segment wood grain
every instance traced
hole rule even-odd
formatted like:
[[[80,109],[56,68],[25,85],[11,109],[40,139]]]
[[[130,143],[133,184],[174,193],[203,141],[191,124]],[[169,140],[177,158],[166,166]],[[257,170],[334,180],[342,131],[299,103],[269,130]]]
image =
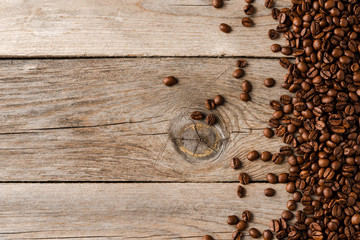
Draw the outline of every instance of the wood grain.
[[[1,184],[0,189],[2,194],[0,204],[0,239],[58,239],[62,238],[91,239],[137,239],[158,240],[169,239],[176,240],[185,239],[198,240],[205,234],[211,234],[217,239],[230,239],[234,227],[226,225],[226,215],[240,215],[245,209],[253,212],[253,219],[249,226],[263,230],[267,229],[270,220],[279,217],[286,207],[286,202],[290,197],[281,184],[271,185],[277,192],[275,196],[270,198],[264,196],[263,190],[271,184],[251,184],[246,186],[247,196],[241,199],[236,196],[235,191],[237,184],[221,183],[164,183],[138,184],[134,183],[112,184]]]
[[[0,160],[1,164],[0,181],[206,181],[210,182],[225,181],[236,181],[238,173],[229,168],[229,159],[235,156],[240,157],[243,163],[242,171],[248,172],[255,182],[264,180],[267,172],[280,173],[286,169],[286,164],[281,167],[259,161],[249,162],[245,157],[250,150],[277,152],[281,144],[278,139],[267,139],[262,136],[262,129],[267,126],[267,120],[273,112],[268,105],[269,101],[286,92],[277,84],[272,90],[263,86],[263,78],[271,76],[280,82],[284,71],[280,70],[276,59],[248,59],[249,63],[244,79],[250,80],[253,84],[252,101],[247,103],[239,101],[241,80],[234,79],[231,75],[235,59],[177,58],[162,58],[160,59],[109,59],[35,60],[0,61]],[[191,111],[198,110],[209,113],[204,106],[204,100],[222,94],[227,102],[213,111],[220,122],[210,129],[220,133],[221,149],[213,156],[198,159],[180,152],[173,139],[178,138],[176,128],[193,125],[189,118]],[[172,87],[165,87],[160,80],[167,75],[174,75],[179,78],[179,84]]]
[[[0,7],[0,57],[31,57],[88,56],[218,56],[222,55],[231,56],[276,56],[268,48],[273,42],[267,38],[267,31],[276,26],[276,22],[270,17],[270,10],[264,7],[264,0],[255,1],[256,12],[254,19],[256,26],[252,28],[246,28],[241,25],[241,20],[245,15],[243,9],[245,2],[241,0],[226,1],[225,7],[221,9],[215,9],[210,4],[211,0],[110,0],[96,1],[80,0],[74,1],[58,0],[35,1],[3,0]],[[234,30],[231,34],[225,34],[218,30],[218,25],[223,22],[230,24]],[[280,0],[276,1],[277,7],[289,6],[290,1]]]

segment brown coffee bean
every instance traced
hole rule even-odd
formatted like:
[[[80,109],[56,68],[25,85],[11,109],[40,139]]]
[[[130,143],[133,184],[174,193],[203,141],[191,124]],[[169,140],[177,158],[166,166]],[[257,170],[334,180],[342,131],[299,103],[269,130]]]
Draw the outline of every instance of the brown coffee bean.
[[[272,184],[274,184],[278,182],[278,179],[276,175],[272,173],[268,173],[266,176],[267,181]]]
[[[241,240],[243,235],[243,233],[241,231],[237,230],[235,230],[232,235],[232,240]]]
[[[251,15],[255,13],[255,8],[252,4],[248,3],[250,4],[246,4],[244,7],[244,13],[247,15]]]
[[[236,66],[236,67],[241,68],[243,68],[247,66],[248,62],[247,61],[243,59],[239,59],[238,61],[237,59]]]
[[[287,183],[288,181],[288,174],[286,173],[280,173],[278,176],[278,182],[281,183]]]
[[[222,23],[219,25],[219,29],[223,32],[225,33],[229,33],[233,30],[232,29],[228,24]]]
[[[278,20],[278,18],[280,14],[280,10],[276,8],[273,8],[271,12],[271,15],[274,20]]]
[[[266,151],[264,152],[262,152],[260,156],[260,159],[265,162],[268,161],[270,161],[272,156],[272,154],[270,152]]]
[[[286,187],[286,191],[290,193],[294,193],[296,189],[294,182],[291,182],[287,183]]]
[[[270,87],[269,88],[274,86],[275,84],[275,80],[272,78],[267,78],[264,80],[264,84],[266,87]]]
[[[284,211],[281,215],[282,218],[288,221],[289,219],[290,221],[293,217],[293,213],[292,212],[287,210],[288,211]]]
[[[250,211],[246,210],[242,213],[242,217],[245,222],[250,222],[252,218],[252,215]]]
[[[272,240],[273,239],[273,235],[271,231],[269,230],[264,230],[263,233],[263,239],[266,240]]]
[[[236,225],[239,221],[238,217],[234,215],[229,215],[227,218],[227,224],[232,225]]]
[[[240,100],[245,101],[246,102],[251,100],[251,98],[249,94],[245,92],[243,93],[241,93],[240,96]]]
[[[280,52],[282,48],[281,49],[281,45],[277,44],[272,44],[270,48],[272,52],[276,53],[274,52]]]
[[[231,168],[235,169],[239,169],[241,167],[241,163],[239,159],[236,157],[235,157],[231,159],[230,164]]]
[[[250,178],[248,174],[246,173],[240,173],[239,176],[239,182],[244,185],[246,185],[250,182]]]
[[[265,4],[264,4],[266,8],[272,8],[273,7],[275,3],[274,4],[274,0],[265,0]]]
[[[190,116],[192,118],[190,119],[196,120],[200,120],[204,119],[204,116],[202,112],[198,111],[193,111],[195,112],[192,112]]]
[[[275,190],[272,188],[268,188],[264,190],[264,192],[265,196],[270,197],[274,196],[275,194]]]
[[[240,231],[242,231],[246,229],[248,225],[246,221],[242,220],[240,220],[236,226],[236,228]]]
[[[292,53],[292,49],[289,47],[284,46],[284,47],[281,48],[281,53],[285,55],[291,55]]]
[[[246,17],[242,19],[242,25],[245,27],[252,27],[254,24],[253,20],[251,18],[247,17]]]
[[[242,78],[245,74],[244,70],[240,68],[236,69],[233,73],[233,77],[237,79]]]
[[[274,134],[274,133],[271,128],[265,128],[263,131],[264,136],[268,138],[271,138]]]
[[[163,84],[167,86],[171,86],[178,83],[178,81],[175,77],[171,76],[169,76],[163,79]]]
[[[208,125],[214,125],[217,121],[216,116],[214,114],[210,114],[206,117],[206,121]]]
[[[222,105],[223,104],[225,100],[224,99],[221,95],[217,95],[213,98],[215,99],[213,100],[216,106],[217,105],[218,107],[218,105]]]
[[[245,189],[241,186],[239,185],[237,189],[237,194],[239,198],[241,198],[245,196]]]
[[[251,161],[253,161],[259,158],[259,153],[257,151],[253,150],[254,151],[250,151],[247,155],[247,159]]]
[[[203,240],[214,240],[214,238],[212,236],[208,235],[204,235]]]
[[[279,153],[277,153],[273,155],[272,158],[272,162],[274,162],[276,164],[281,164],[283,161],[283,156]]]
[[[246,80],[244,80],[241,86],[242,86],[242,90],[246,93],[247,93],[251,92],[252,88],[252,86],[250,82]]]
[[[214,101],[212,99],[208,99],[205,101],[205,105],[206,109],[210,110],[215,109],[216,106]]]
[[[261,234],[256,228],[251,228],[249,231],[249,235],[253,238],[258,238],[262,235]]]
[[[212,6],[215,8],[219,8],[223,7],[224,3],[223,4],[223,0],[212,0]]]
[[[282,67],[287,69],[290,65],[290,61],[286,58],[281,58],[279,62]]]
[[[294,211],[296,208],[296,202],[292,200],[289,200],[287,203],[287,207],[290,211]]]

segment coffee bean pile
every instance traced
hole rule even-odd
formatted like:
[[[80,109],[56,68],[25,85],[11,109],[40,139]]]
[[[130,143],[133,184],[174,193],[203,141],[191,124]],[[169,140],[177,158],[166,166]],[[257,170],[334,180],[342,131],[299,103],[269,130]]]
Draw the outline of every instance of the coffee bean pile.
[[[190,114],[190,118],[194,120],[202,120],[205,118],[206,120],[207,124],[210,125],[214,125],[217,121],[217,117],[213,114],[212,113],[208,115],[205,117],[205,116],[205,114],[199,111],[195,111]],[[206,109],[211,110],[215,109],[216,107],[221,105],[224,104],[225,100],[221,95],[217,95],[213,98],[215,99],[208,99],[205,101],[205,105]]]

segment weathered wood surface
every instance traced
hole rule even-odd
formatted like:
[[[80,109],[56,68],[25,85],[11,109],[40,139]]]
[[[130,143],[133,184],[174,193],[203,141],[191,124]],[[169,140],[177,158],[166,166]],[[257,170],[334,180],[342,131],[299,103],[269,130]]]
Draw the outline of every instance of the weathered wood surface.
[[[147,184],[143,183],[101,184],[1,184],[0,219],[0,239],[72,239],[136,239],[159,240],[165,239],[178,240],[183,239],[198,240],[205,234],[211,234],[217,239],[229,240],[234,227],[226,225],[226,215],[239,215],[245,210],[250,210],[254,216],[249,226],[263,230],[268,229],[269,221],[274,218],[278,218],[286,206],[286,201],[291,197],[286,192],[282,184],[272,185],[277,191],[276,196],[269,198],[264,196],[263,190],[271,184],[258,183],[247,185],[247,196],[241,199],[236,196],[235,191],[237,184],[221,183],[155,183]]]
[[[215,9],[210,4],[212,0],[108,0],[98,1],[78,0],[74,1],[60,0],[39,1],[35,0],[24,1],[18,0],[2,0],[0,7],[0,57],[66,56],[217,56],[221,55],[234,56],[279,56],[270,52],[269,47],[273,42],[267,38],[267,31],[276,26],[276,22],[270,17],[271,10],[264,8],[264,0],[258,0],[254,2],[257,11],[253,18],[257,26],[251,28],[242,27],[241,20],[246,15],[242,12],[245,2],[241,0],[229,0],[223,9]],[[233,28],[233,33],[225,34],[218,30],[218,25],[223,22],[230,24]],[[276,1],[277,7],[289,6],[290,1],[280,0]]]
[[[234,79],[231,75],[236,59],[178,58],[161,58],[159,59],[110,59],[32,60],[0,61],[0,124],[0,181],[205,181],[209,182],[226,181],[236,181],[237,173],[229,167],[229,159],[235,156],[240,157],[243,163],[242,171],[247,171],[255,181],[264,180],[267,172],[282,172],[287,169],[284,163],[280,168],[269,162],[250,162],[244,157],[251,150],[275,152],[281,145],[280,139],[267,139],[262,134],[262,129],[267,126],[267,121],[273,112],[268,106],[269,101],[287,92],[279,87],[284,72],[279,68],[277,59],[248,59],[245,78],[253,83],[252,101],[246,103],[239,100],[242,80]],[[218,117],[220,123],[208,130],[219,134],[219,147],[212,156],[200,158],[182,153],[176,140],[181,137],[178,133],[182,128],[193,125],[189,118],[191,111],[198,110],[209,113],[204,106],[204,100],[222,94],[227,102],[213,111]],[[163,77],[171,74],[179,78],[179,84],[172,87],[166,87],[161,82]],[[263,79],[271,76],[279,81],[272,90],[263,86]],[[198,137],[193,133],[192,137],[187,135],[185,143],[194,146],[198,144]]]

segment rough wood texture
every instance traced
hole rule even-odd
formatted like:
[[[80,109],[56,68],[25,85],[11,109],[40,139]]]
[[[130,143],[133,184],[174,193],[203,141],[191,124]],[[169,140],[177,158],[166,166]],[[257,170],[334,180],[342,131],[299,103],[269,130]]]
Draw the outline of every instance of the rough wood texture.
[[[241,199],[236,196],[235,191],[237,184],[221,183],[174,183],[146,184],[127,183],[123,184],[1,184],[0,219],[0,239],[58,239],[62,238],[91,239],[117,239],[178,240],[182,239],[199,240],[203,234],[211,234],[217,239],[229,240],[234,227],[226,225],[226,215],[239,215],[245,210],[250,210],[253,214],[253,219],[249,226],[263,230],[267,229],[270,220],[279,217],[286,207],[286,201],[291,197],[285,192],[284,185],[270,185],[277,190],[276,196],[269,198],[264,196],[263,190],[271,184],[251,184],[246,186],[247,196]]]
[[[249,151],[255,149],[259,151],[269,150],[273,152],[281,145],[278,139],[267,139],[262,136],[262,129],[267,126],[267,120],[273,112],[268,105],[269,101],[286,92],[277,84],[272,90],[263,86],[263,78],[271,76],[280,82],[284,72],[279,68],[277,59],[248,59],[249,63],[244,78],[253,82],[252,102],[244,103],[239,100],[241,80],[234,79],[231,75],[235,59],[200,59],[162,58],[160,59],[117,59],[30,60],[0,61],[0,112],[0,160],[1,164],[0,181],[200,181],[236,181],[237,173],[229,167],[229,158],[236,156],[241,157],[243,164],[241,171],[247,171],[255,181],[264,180],[267,171],[278,173],[287,169],[285,164],[280,167],[259,161],[249,162],[245,157]],[[187,136],[179,134],[186,127],[194,127],[188,116],[195,109],[208,113],[204,106],[204,100],[215,96],[222,93],[227,102],[213,111],[218,117],[220,123],[210,128],[201,127],[202,121],[198,126],[198,131],[210,131],[209,135],[214,134],[220,147],[210,155],[201,157],[200,152],[207,146],[199,142],[194,130]],[[172,87],[166,87],[161,82],[163,77],[171,74],[179,78],[179,84]],[[182,151],[179,145],[187,147],[191,150],[199,145],[195,157]],[[187,139],[179,143],[181,137]]]
[[[225,7],[221,9],[214,9],[210,4],[211,0],[109,0],[97,1],[79,0],[75,1],[55,0],[39,1],[35,0],[23,1],[6,0],[1,2],[0,11],[0,56],[4,57],[55,56],[217,56],[221,55],[236,56],[279,56],[271,53],[269,47],[273,42],[267,38],[267,31],[277,25],[270,15],[271,10],[264,8],[264,0],[257,0],[254,4],[257,11],[253,18],[257,26],[251,28],[246,28],[241,25],[241,18],[247,16],[243,12],[244,1],[236,0],[226,1]],[[234,31],[230,34],[225,34],[218,30],[218,25],[223,22],[230,24]],[[276,0],[277,7],[289,6],[290,1]]]

